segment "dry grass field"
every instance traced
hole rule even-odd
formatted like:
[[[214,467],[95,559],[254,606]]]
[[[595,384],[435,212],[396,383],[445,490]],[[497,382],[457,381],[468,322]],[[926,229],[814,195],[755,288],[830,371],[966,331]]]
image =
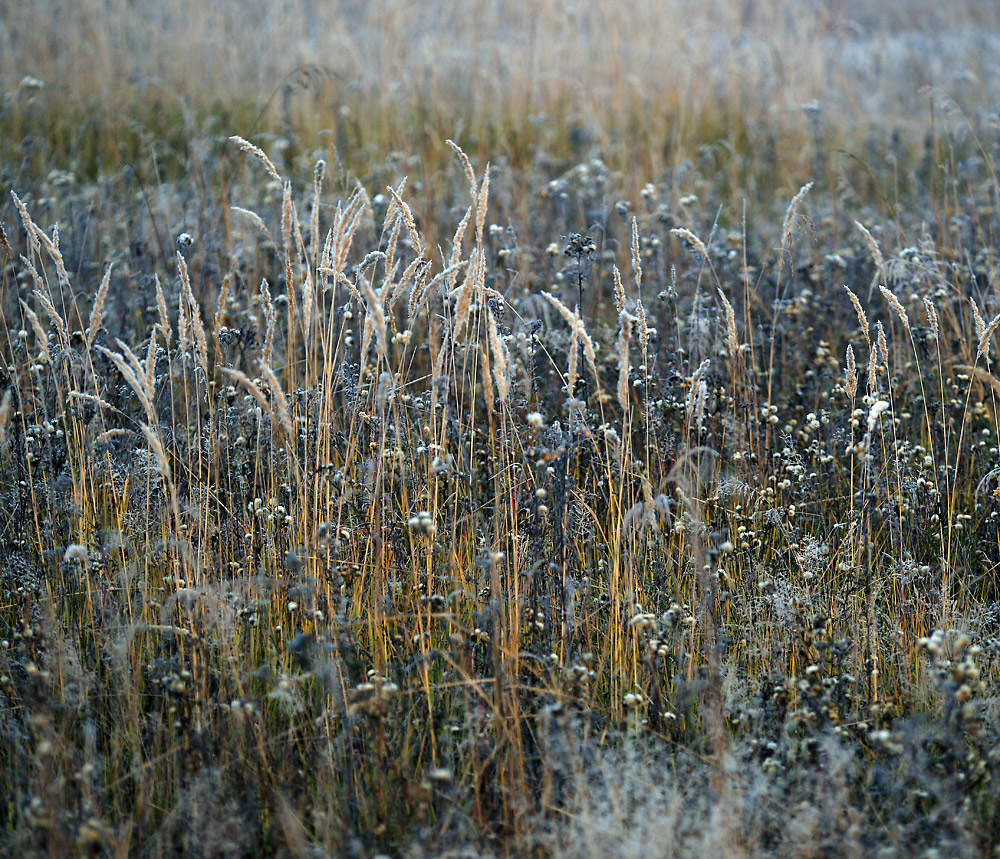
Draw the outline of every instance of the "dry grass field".
[[[246,0],[10,0],[0,11],[0,852],[27,857],[1000,856],[1000,251],[1000,7],[983,0],[935,6],[924,0],[639,0],[626,4],[540,0]]]

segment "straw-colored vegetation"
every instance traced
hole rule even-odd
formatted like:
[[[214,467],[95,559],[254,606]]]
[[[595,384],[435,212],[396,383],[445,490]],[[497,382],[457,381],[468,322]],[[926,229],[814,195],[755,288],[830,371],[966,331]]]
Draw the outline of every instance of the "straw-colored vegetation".
[[[1000,21],[992,4],[823,2],[599,3],[295,3],[219,4],[45,1],[0,9],[0,846],[17,855],[155,856],[510,855],[993,855],[1000,840],[1000,585],[1000,374],[996,373],[1000,122],[994,112]]]

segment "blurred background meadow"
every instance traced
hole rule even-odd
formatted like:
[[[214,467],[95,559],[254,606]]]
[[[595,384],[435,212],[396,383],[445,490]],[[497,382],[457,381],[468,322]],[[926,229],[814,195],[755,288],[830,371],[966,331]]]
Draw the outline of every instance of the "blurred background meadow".
[[[0,20],[0,847],[23,856],[713,856],[998,855],[1000,808],[1000,444],[994,352],[1000,320],[997,260],[1000,223],[1000,6],[986,0],[801,0],[639,0],[626,4],[540,0],[244,0],[7,0]]]

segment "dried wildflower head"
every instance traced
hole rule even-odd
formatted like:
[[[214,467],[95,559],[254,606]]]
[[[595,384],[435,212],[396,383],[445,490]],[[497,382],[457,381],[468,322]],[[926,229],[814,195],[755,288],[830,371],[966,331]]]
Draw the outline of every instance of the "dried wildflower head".
[[[882,413],[889,409],[890,405],[886,400],[878,400],[872,404],[870,409],[867,422],[868,430],[870,432],[874,429]]]
[[[78,544],[71,544],[66,549],[64,555],[64,560],[68,563],[86,563],[90,557],[88,551],[85,546]]]

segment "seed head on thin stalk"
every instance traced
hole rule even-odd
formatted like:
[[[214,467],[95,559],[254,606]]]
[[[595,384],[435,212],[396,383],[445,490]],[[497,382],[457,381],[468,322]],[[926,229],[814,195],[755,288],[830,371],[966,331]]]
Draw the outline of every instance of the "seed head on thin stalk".
[[[848,286],[843,285],[855,309],[861,329],[865,338],[866,342],[870,343],[869,330],[867,316],[857,296]]]
[[[977,355],[988,359],[989,345],[990,340],[993,334],[1000,325],[1000,314],[997,314],[985,328],[979,340],[977,351]]]
[[[846,355],[846,391],[849,398],[854,399],[857,392],[857,372],[854,352],[852,346],[848,344]]]
[[[508,361],[508,350],[499,333],[497,324],[493,313],[488,313],[488,330],[490,346],[493,356],[493,375],[496,382],[497,395],[501,403],[506,401],[508,393],[508,377],[507,373]]]
[[[98,331],[104,318],[104,314],[103,310],[110,282],[112,267],[110,263],[106,269],[97,293],[93,307],[90,314],[86,340],[86,347],[88,351],[92,347]]]
[[[883,296],[896,313],[905,329],[908,333],[910,330],[910,324],[905,310],[895,294],[893,293],[883,285],[879,284],[879,289]]]
[[[781,248],[782,254],[787,249],[798,217],[798,210],[803,200],[813,186],[813,182],[809,182],[801,188],[797,194],[793,197],[786,212],[782,230]]]
[[[925,296],[923,300],[925,311],[928,318],[928,322],[935,340],[939,339],[940,330],[938,314],[936,307],[931,299]]]
[[[969,301],[972,308],[976,333],[978,343],[982,341],[986,331],[986,325],[973,299],[970,298]]]
[[[614,291],[616,310],[619,315],[625,310],[625,306],[626,298],[622,282],[621,274],[617,266],[614,266],[613,271]]]
[[[632,262],[635,278],[637,295],[641,297],[642,270],[640,248],[640,239],[637,218],[633,216],[632,220],[631,249]]]
[[[688,244],[700,253],[707,262],[709,256],[708,249],[702,240],[690,230],[685,228],[674,228],[669,232],[688,242]]]
[[[631,336],[634,317],[623,311],[619,314],[620,322],[620,329],[617,347],[619,366],[619,372],[617,388],[617,395],[619,404],[624,414],[628,414],[629,396],[629,376],[630,372],[629,355],[629,343]]]
[[[251,154],[261,162],[271,177],[280,184],[282,181],[281,177],[271,159],[258,147],[241,137],[234,135],[229,138],[238,145],[240,149]]]
[[[717,290],[725,311],[727,326],[727,338],[726,342],[731,354],[735,357],[738,349],[738,345],[735,315],[732,305],[721,289]]]
[[[883,326],[880,320],[875,323],[876,333],[876,340],[878,347],[878,351],[880,354],[880,359],[879,363],[885,365],[888,372],[888,350],[887,341]]]

